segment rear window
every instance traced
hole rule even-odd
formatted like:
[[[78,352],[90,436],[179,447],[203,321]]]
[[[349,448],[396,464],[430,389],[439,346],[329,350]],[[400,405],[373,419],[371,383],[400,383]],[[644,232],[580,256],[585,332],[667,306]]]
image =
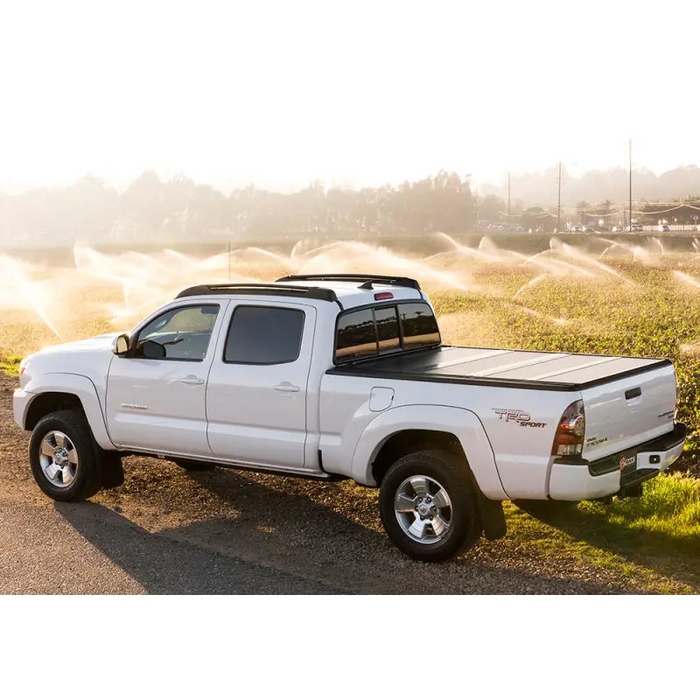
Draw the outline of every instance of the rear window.
[[[377,309],[374,310],[378,342],[378,353],[399,350],[400,346],[399,325],[396,306]]]
[[[399,311],[403,344],[404,349],[410,349],[427,345],[432,345],[440,342],[440,336],[436,318],[428,305],[420,303],[408,303],[399,305]]]
[[[336,363],[341,363],[385,353],[394,352],[439,344],[441,340],[436,319],[429,305],[422,302],[409,302],[394,305],[348,312],[340,316],[338,320],[335,359]]]
[[[377,353],[377,336],[373,312],[371,308],[343,315],[339,320],[338,324],[336,350],[336,360],[345,361]]]

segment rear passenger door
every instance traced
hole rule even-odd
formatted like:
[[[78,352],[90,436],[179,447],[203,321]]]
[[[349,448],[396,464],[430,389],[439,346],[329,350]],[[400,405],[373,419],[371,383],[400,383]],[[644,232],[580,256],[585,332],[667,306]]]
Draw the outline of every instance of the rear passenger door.
[[[228,330],[224,336],[209,376],[207,394],[208,440],[215,457],[257,466],[303,468],[306,437],[306,401],[316,316],[315,307],[283,302],[270,305],[252,302],[240,302],[234,307]]]

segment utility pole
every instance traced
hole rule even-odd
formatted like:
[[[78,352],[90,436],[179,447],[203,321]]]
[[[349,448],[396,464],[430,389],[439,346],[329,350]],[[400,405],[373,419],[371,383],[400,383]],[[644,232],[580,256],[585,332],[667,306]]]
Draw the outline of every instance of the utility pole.
[[[478,227],[479,213],[478,189],[471,180],[472,176],[471,174],[467,174],[464,178],[467,182],[467,183],[472,200],[474,203],[474,207],[475,211],[473,224],[476,230]]]
[[[507,214],[508,220],[508,226],[510,229],[511,209],[511,173],[512,172],[508,171],[508,210]]]
[[[557,232],[561,232],[561,226],[560,222],[561,216],[561,195],[562,173],[562,164],[560,160],[559,164],[558,181],[558,195],[557,218]]]
[[[632,141],[630,138],[629,145],[629,231],[632,232]]]

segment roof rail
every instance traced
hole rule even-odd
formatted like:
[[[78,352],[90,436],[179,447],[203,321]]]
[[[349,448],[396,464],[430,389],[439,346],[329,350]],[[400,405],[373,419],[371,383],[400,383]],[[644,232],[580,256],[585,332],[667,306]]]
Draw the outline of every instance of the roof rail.
[[[177,294],[176,298],[205,295],[217,295],[226,294],[284,296],[303,297],[334,302],[338,302],[337,296],[333,290],[318,287],[283,285],[278,285],[271,283],[234,283],[230,284],[197,285],[186,289]]]
[[[312,274],[310,275],[290,275],[277,279],[276,282],[299,281],[328,281],[370,283],[374,282],[393,286],[406,287],[420,290],[420,286],[417,280],[412,278],[399,276],[379,275],[353,274]]]

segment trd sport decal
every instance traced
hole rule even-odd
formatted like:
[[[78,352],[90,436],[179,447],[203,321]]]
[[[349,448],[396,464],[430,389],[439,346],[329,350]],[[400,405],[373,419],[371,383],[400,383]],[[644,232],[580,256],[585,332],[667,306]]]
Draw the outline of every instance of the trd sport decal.
[[[500,419],[506,422],[512,422],[524,427],[541,428],[546,427],[547,423],[543,422],[533,422],[529,413],[521,410],[505,409],[493,409]]]

